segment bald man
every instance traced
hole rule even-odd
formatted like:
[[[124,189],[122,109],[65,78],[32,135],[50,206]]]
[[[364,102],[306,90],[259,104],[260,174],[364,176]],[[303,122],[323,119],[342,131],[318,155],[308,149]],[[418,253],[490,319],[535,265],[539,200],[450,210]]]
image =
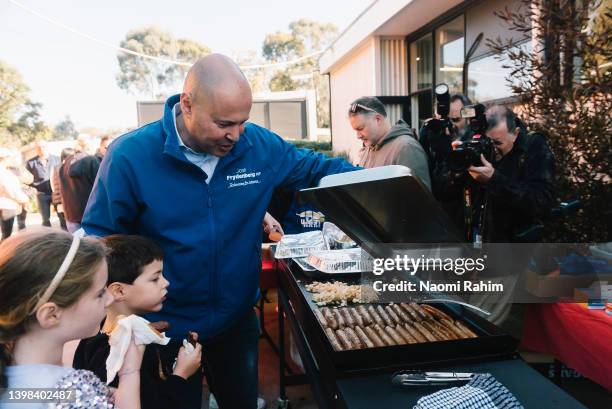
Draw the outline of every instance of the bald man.
[[[356,169],[342,159],[331,159],[308,150],[297,149],[277,135],[248,121],[253,98],[249,84],[237,65],[227,57],[215,54],[202,58],[189,71],[181,94],[170,97],[166,102],[163,118],[120,137],[111,144],[103,161],[83,219],[83,227],[88,234],[103,236],[115,233],[138,234],[155,240],[164,250],[164,274],[170,283],[162,311],[146,317],[153,321],[164,320],[171,324],[168,334],[174,340],[166,350],[173,360],[180,342],[190,330],[197,331],[203,343],[203,361],[208,382],[221,408],[255,408],[257,396],[257,344],[259,329],[253,306],[258,296],[262,221],[274,189],[280,187],[295,190],[315,186],[323,176]],[[194,397],[192,407],[200,408],[202,378],[196,376],[189,380]]]

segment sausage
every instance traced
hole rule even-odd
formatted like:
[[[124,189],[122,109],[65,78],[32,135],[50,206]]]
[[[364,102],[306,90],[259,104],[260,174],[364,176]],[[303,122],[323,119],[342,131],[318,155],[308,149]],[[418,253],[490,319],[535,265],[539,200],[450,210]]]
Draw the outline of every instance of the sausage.
[[[367,334],[368,338],[372,341],[376,348],[377,347],[381,347],[385,346],[385,344],[377,333],[373,328],[373,326],[368,326],[364,328],[364,332]]]
[[[384,309],[381,305],[378,305],[376,308],[377,311],[383,320],[385,325],[387,326],[391,326],[394,325],[391,319]]]
[[[396,313],[400,318],[403,322],[410,322],[411,320],[409,316],[406,313],[398,304],[393,304],[392,307]]]
[[[348,308],[348,310],[352,317],[354,321],[356,326],[365,326],[364,321],[362,317],[357,311],[355,308]]]
[[[445,334],[447,338],[452,340],[455,339],[459,339],[460,337],[458,336],[444,325],[438,321],[432,321],[431,324],[441,332]]]
[[[331,310],[327,308],[323,308],[322,311],[324,317],[325,317],[326,321],[328,324],[329,328],[334,329],[334,330],[339,328],[338,322],[335,317]]]
[[[364,306],[361,305],[357,307],[357,312],[359,313],[363,320],[365,326],[372,324],[373,320],[368,311]]]
[[[423,321],[425,322],[422,322],[422,325],[430,331],[438,340],[443,341],[450,339],[442,332],[434,326],[432,322],[427,321]]]
[[[416,330],[417,330],[430,342],[435,342],[438,340],[431,332],[418,322],[415,322],[414,325]]]
[[[458,320],[454,322],[457,327],[465,333],[466,333],[468,337],[472,338],[476,338],[478,336],[477,335],[460,321],[459,322]]]
[[[339,329],[337,330],[336,331],[336,335],[343,348],[349,350],[349,349],[353,349],[354,347],[348,336],[343,330],[344,329]]]
[[[324,328],[328,328],[328,324],[325,318],[319,309],[315,309],[314,312],[315,315],[317,319]]]
[[[359,338],[362,344],[367,348],[372,348],[375,346],[374,344],[360,326],[356,326],[358,327],[355,327],[355,332]]]
[[[374,329],[376,332],[387,346],[391,346],[396,345],[396,342],[386,333],[382,327],[378,325],[374,325]]]
[[[158,322],[153,322],[149,323],[149,326],[156,331],[160,333],[163,332],[167,331],[170,327],[169,323],[166,321],[156,321]]]
[[[464,333],[461,329],[454,325],[451,321],[445,319],[441,319],[443,320],[440,320],[441,325],[445,327],[445,328],[453,333],[456,337],[460,339],[463,338],[468,338],[467,334]]]
[[[429,320],[433,319],[433,316],[432,316],[418,304],[413,302],[414,303],[410,303],[410,305],[423,320]]]
[[[405,325],[404,323],[404,327],[415,340],[419,343],[421,343],[428,342],[424,335],[420,333],[417,329],[410,325],[410,324],[406,323]]]
[[[348,327],[354,327],[355,325],[353,318],[349,312],[347,308],[343,308],[339,310],[344,319],[345,322]]]
[[[396,326],[396,331],[405,339],[406,343],[413,344],[418,342],[401,324]]]
[[[437,308],[434,307],[426,304],[421,305],[421,307],[432,315],[437,319],[446,319],[450,321],[453,320],[449,316]]]
[[[187,340],[191,345],[195,347],[197,345],[198,335],[196,332],[190,331],[189,331],[187,336]]]
[[[385,332],[391,337],[396,344],[401,345],[406,343],[406,341],[399,335],[395,329],[389,326],[388,326],[384,328]]]
[[[365,347],[364,346],[361,341],[360,339],[355,332],[351,327],[348,327],[344,329],[344,331],[347,335],[352,343],[357,349],[361,349]]]
[[[421,321],[422,319],[410,305],[405,303],[402,303],[401,306],[409,315],[411,317],[412,321]]]
[[[342,315],[338,309],[333,309],[335,310],[332,310],[336,319],[338,323],[339,328],[341,328],[346,327],[346,323],[343,316]]]
[[[379,325],[383,325],[384,323],[383,319],[380,316],[373,306],[369,305],[367,309],[372,318],[372,322],[375,324]]]
[[[331,328],[325,328],[325,332],[332,345],[333,349],[339,351],[343,350],[343,349],[336,336],[334,332]]]
[[[393,327],[398,324],[402,322],[398,315],[395,313],[394,309],[390,306],[386,306],[385,309],[389,316],[393,322]]]

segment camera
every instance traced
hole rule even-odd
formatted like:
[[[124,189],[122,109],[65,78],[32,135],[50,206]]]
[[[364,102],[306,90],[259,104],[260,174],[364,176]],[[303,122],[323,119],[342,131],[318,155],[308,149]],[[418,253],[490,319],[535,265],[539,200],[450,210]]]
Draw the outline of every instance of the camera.
[[[483,104],[467,105],[461,109],[461,117],[467,119],[471,130],[472,130],[475,135],[477,134],[484,135],[488,128],[488,123],[486,119],[486,108]]]
[[[448,164],[450,169],[456,172],[460,172],[472,166],[482,166],[482,162],[480,158],[481,153],[488,161],[492,161],[495,150],[493,146],[493,141],[485,135],[488,127],[487,118],[485,114],[486,110],[485,106],[480,104],[464,106],[461,110],[461,117],[467,119],[474,134],[471,139],[463,143],[456,149],[451,152],[448,158]]]
[[[479,134],[473,136],[470,140],[465,142],[450,153],[448,161],[450,169],[457,172],[465,170],[471,166],[483,166],[482,162],[480,158],[481,153],[489,161],[493,161],[494,147],[492,141],[487,137]]]
[[[448,115],[450,111],[450,93],[447,84],[441,83],[436,86],[434,90],[435,91],[436,105],[436,111],[441,118],[441,119],[432,118],[424,125],[431,135],[438,135],[444,131],[442,130],[446,127],[450,129],[450,123],[448,119]]]

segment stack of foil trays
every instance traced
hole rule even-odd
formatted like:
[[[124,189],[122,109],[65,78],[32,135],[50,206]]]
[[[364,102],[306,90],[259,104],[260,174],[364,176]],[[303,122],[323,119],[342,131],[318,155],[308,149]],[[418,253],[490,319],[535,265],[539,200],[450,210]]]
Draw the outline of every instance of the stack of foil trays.
[[[345,273],[355,273],[367,271],[372,271],[372,258],[364,251],[349,237],[331,222],[325,222],[321,231],[313,231],[299,234],[285,235],[279,243],[275,255],[277,259],[291,258],[305,271],[312,271],[317,270],[324,273],[334,274]]]

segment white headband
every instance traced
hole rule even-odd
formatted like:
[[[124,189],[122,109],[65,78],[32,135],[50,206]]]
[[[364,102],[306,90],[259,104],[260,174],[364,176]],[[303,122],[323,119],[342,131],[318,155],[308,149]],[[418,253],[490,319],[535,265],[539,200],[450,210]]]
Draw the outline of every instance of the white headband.
[[[35,314],[38,309],[49,300],[61,282],[74,259],[80,244],[81,239],[83,238],[85,233],[83,229],[78,229],[73,235],[73,239],[69,250],[60,267],[49,285],[30,314]]]

